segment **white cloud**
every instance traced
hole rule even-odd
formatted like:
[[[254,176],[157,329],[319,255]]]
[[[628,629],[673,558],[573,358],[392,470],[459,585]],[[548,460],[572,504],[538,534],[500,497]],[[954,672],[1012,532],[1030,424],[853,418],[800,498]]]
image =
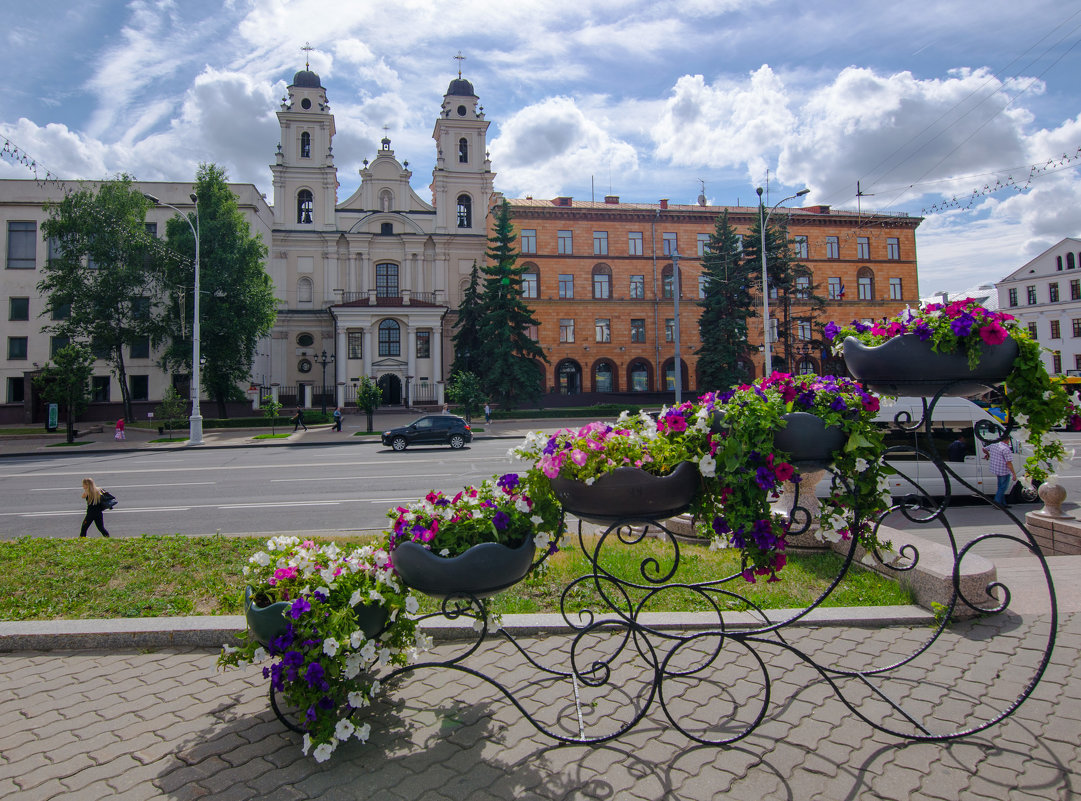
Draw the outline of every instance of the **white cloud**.
[[[619,173],[636,171],[639,160],[634,147],[627,142],[614,138],[578,107],[573,99],[565,97],[553,97],[521,109],[502,125],[499,136],[490,142],[493,164],[498,174],[497,182],[501,190],[510,195],[529,193],[537,197],[549,197],[561,193],[569,183],[581,183],[583,176],[607,174],[609,170]]]

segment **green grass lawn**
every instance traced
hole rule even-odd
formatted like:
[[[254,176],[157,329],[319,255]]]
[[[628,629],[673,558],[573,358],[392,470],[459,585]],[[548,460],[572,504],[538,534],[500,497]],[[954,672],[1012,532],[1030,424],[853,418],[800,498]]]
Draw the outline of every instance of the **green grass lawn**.
[[[0,620],[66,619],[240,614],[244,582],[242,569],[251,554],[265,544],[264,538],[211,536],[147,536],[132,538],[51,539],[26,537],[0,543]],[[802,607],[826,587],[842,561],[833,553],[806,555],[792,554],[779,582],[749,584],[738,577],[724,586],[767,608]],[[560,594],[571,580],[585,573],[586,559],[570,536],[564,550],[549,560],[549,567],[493,599],[492,610],[501,613],[558,611]],[[827,606],[909,604],[912,598],[894,582],[855,566],[826,602]],[[739,568],[734,552],[711,552],[700,546],[681,546],[680,581],[692,582],[718,579],[735,573]],[[671,551],[657,541],[648,540],[636,545],[613,548],[601,564],[614,574],[629,577],[638,575],[643,557],[653,555],[665,570],[671,563]],[[710,608],[699,595],[685,591],[661,592],[646,608],[651,611],[696,611]],[[599,608],[593,587],[583,583],[570,592],[569,609]],[[367,540],[359,537],[337,537],[342,546]],[[424,611],[436,611],[436,602],[422,598]],[[740,609],[743,605],[734,599],[723,603],[723,608]]]

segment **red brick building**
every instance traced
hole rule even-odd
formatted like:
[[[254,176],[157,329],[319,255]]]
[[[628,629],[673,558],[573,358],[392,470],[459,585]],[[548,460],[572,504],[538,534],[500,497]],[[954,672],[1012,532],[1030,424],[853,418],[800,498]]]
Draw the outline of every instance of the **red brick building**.
[[[673,389],[676,321],[672,254],[678,251],[680,272],[679,331],[682,387],[689,393],[714,389],[698,385],[697,370],[699,299],[703,293],[700,258],[724,206],[623,203],[611,195],[602,202],[584,202],[565,197],[548,200],[520,199],[509,201],[521,255],[518,264],[527,267],[524,291],[540,323],[536,335],[550,362],[543,366],[545,391],[558,394],[655,392]],[[773,352],[773,369],[824,373],[841,369],[810,342],[821,339],[821,326],[830,320],[874,319],[895,314],[907,304],[918,305],[915,229],[923,219],[900,214],[856,213],[817,206],[774,210],[770,225],[787,222],[797,260],[811,268],[815,293],[828,299],[826,308],[812,319],[805,309],[791,308],[789,330],[796,343],[790,352],[794,364],[786,365],[781,353]],[[758,377],[763,371],[761,311],[748,321],[751,350],[746,357]],[[757,207],[727,207],[730,225],[746,237],[759,212]],[[771,303],[771,318],[777,320],[778,312]]]

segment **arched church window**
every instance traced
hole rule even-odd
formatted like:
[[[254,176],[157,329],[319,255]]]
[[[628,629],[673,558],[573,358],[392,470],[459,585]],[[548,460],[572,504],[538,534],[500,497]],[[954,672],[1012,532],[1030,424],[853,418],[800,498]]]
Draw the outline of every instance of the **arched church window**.
[[[468,144],[467,139],[463,137],[459,141],[458,145],[459,155],[459,163],[468,163]]]
[[[380,263],[376,265],[376,285],[377,297],[384,298],[395,297],[399,297],[399,270],[398,265],[391,263]]]
[[[309,132],[302,132],[300,142],[300,156],[303,158],[311,158],[311,137]]]
[[[395,356],[400,356],[400,325],[394,320],[387,319],[380,322],[378,328],[378,349],[380,357]]]
[[[297,196],[297,223],[302,224],[312,224],[314,207],[313,195],[311,191],[305,189],[300,191]]]
[[[462,194],[457,199],[457,228],[472,228],[471,217],[471,199],[468,195]]]
[[[313,301],[313,283],[311,279],[306,277],[301,277],[297,283],[297,298],[298,304],[311,304]]]

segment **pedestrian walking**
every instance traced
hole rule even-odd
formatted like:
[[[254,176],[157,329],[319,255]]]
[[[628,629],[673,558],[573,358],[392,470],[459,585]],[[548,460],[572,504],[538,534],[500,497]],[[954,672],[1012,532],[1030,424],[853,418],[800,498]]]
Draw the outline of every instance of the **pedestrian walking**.
[[[308,430],[304,422],[303,415],[303,410],[298,405],[296,408],[296,413],[292,419],[294,420],[295,424],[294,429],[294,433],[300,428],[306,431]]]
[[[989,471],[997,477],[997,486],[994,501],[1004,507],[1009,506],[1006,502],[1006,492],[1010,488],[1011,478],[1016,481],[1017,477],[1012,462],[1012,449],[1009,443],[1003,439],[983,449],[984,456],[988,459]]]
[[[342,431],[343,414],[341,407],[336,407],[333,413],[334,429],[337,433]]]
[[[125,427],[125,423],[123,418],[119,418],[115,425],[114,440],[121,441],[126,440]]]
[[[82,480],[83,491],[81,497],[87,501],[87,510],[81,525],[80,537],[85,537],[90,524],[94,524],[104,537],[110,536],[104,525],[103,516],[106,498],[111,496],[96,485],[92,478],[87,477]]]
[[[489,424],[491,420],[491,411],[490,404],[486,402],[484,406],[484,411],[485,423]]]
[[[449,408],[448,404],[444,403],[442,407],[442,414],[445,415],[449,414]]]

